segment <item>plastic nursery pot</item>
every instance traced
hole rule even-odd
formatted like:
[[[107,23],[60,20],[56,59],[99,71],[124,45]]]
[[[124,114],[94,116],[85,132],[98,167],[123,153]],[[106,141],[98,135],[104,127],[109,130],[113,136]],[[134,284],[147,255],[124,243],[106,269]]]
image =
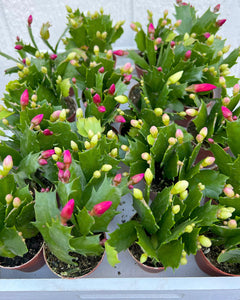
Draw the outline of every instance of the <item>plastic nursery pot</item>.
[[[45,263],[45,261],[43,255],[43,243],[40,248],[36,254],[28,261],[20,265],[13,266],[13,267],[4,266],[0,265],[1,268],[9,270],[18,270],[24,272],[32,272],[36,271],[42,267]]]
[[[158,273],[163,271],[166,269],[163,266],[159,267],[149,266],[145,263],[141,263],[133,254],[131,249],[129,247],[128,250],[129,253],[133,259],[137,264],[140,268],[147,272],[152,273]],[[137,245],[136,243],[135,245]]]
[[[214,276],[230,276],[239,277],[240,275],[232,274],[225,272],[219,269],[211,263],[208,259],[204,254],[202,250],[199,250],[195,256],[196,261],[198,265],[201,270],[209,275]]]
[[[43,250],[43,254],[45,262],[48,267],[51,271],[53,273],[57,276],[64,279],[76,279],[85,277],[91,274],[99,267],[102,262],[105,255],[105,251],[99,256],[97,260],[95,259],[94,258],[94,263],[92,266],[93,256],[84,256],[79,254],[76,256],[80,257],[83,262],[83,265],[79,264],[78,266],[70,266],[69,264],[59,261],[50,251],[47,245],[44,242]],[[57,268],[58,268],[60,272],[57,272]],[[81,276],[80,273],[84,273]],[[104,236],[105,238],[105,233]]]
[[[140,78],[145,74],[147,74],[147,70],[142,69],[142,68],[135,64],[135,68],[138,78]]]
[[[65,97],[64,100],[65,103],[67,107],[70,111],[69,116],[67,119],[68,122],[73,122],[75,121],[76,113],[76,109],[77,109],[75,100],[71,97],[72,95],[74,95],[73,89],[71,90],[70,88],[70,93],[71,96]]]

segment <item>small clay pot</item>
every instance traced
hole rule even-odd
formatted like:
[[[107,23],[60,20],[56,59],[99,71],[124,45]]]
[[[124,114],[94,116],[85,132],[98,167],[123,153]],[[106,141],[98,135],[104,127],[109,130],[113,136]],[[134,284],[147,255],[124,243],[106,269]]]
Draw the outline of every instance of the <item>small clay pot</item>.
[[[128,251],[131,256],[141,269],[142,269],[147,272],[152,273],[158,273],[163,271],[166,269],[163,267],[155,267],[149,266],[140,262],[139,260],[135,258],[130,249],[128,249]]]
[[[214,276],[228,276],[239,277],[240,275],[233,274],[227,273],[219,269],[212,264],[207,258],[204,254],[202,250],[199,250],[195,256],[196,261],[198,265],[201,270],[209,275]]]
[[[15,266],[14,267],[0,266],[1,268],[9,270],[16,270],[24,272],[32,272],[36,271],[42,267],[45,263],[43,255],[43,244],[41,247],[34,257],[27,262],[21,265]]]

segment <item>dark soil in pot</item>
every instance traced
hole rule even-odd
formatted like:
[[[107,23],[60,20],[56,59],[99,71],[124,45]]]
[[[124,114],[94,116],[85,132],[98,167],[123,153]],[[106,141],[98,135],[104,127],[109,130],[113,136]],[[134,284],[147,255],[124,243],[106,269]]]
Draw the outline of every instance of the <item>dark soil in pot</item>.
[[[217,258],[220,254],[224,248],[220,246],[216,246],[214,245],[209,248],[204,248],[203,246],[202,250],[204,254],[211,263],[212,264],[217,268],[224,272],[231,274],[239,275],[240,273],[240,263],[228,263],[230,262],[219,263],[217,262]]]
[[[136,84],[130,89],[129,96],[130,99],[137,108],[140,109],[141,92],[141,89],[140,84]]]
[[[129,247],[129,250],[136,259],[140,262],[140,258],[143,253],[144,253],[141,248],[137,243],[135,243]],[[152,259],[149,256],[146,261],[146,262],[143,263],[144,265],[155,268],[162,268],[163,266],[162,264],[158,262],[154,263]]]
[[[21,257],[20,256],[16,256],[13,258],[8,258],[0,256],[0,265],[4,267],[13,267],[22,265],[27,262],[31,260],[39,251],[42,246],[43,242],[43,239],[40,233],[36,236],[25,240],[26,244],[27,247],[29,251]]]
[[[45,246],[45,255],[47,262],[49,266],[52,270],[53,272],[62,277],[71,278],[75,278],[83,276],[91,272],[98,264],[102,258],[103,255],[97,256],[85,256],[80,254],[74,253],[69,253],[71,256],[75,257],[73,261],[78,264],[76,265],[71,265],[61,261],[53,254],[50,251],[46,245]]]

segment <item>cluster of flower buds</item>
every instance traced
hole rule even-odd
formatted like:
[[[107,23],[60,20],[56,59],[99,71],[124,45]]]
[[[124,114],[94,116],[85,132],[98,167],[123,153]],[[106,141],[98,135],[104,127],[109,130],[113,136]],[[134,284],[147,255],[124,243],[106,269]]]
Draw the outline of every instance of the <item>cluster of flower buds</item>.
[[[8,175],[8,174],[13,167],[13,160],[11,155],[7,155],[4,159],[2,165],[3,169],[0,172],[0,178],[2,178],[4,176]]]
[[[94,206],[90,212],[89,213],[90,216],[99,217],[105,213],[112,205],[112,201],[104,201],[102,202],[101,202],[95,205]]]
[[[126,63],[122,68],[121,66],[120,70],[121,73],[124,77],[132,73],[133,72],[133,68],[130,62]]]
[[[102,40],[105,40],[107,37],[107,32],[105,31],[101,33],[102,32],[98,31],[96,33],[96,37]]]
[[[48,187],[46,188],[41,188],[41,193],[46,192],[50,192],[50,188]]]
[[[151,162],[151,155],[149,153],[145,152],[141,154],[141,158],[146,161],[147,161],[147,162],[150,166]]]
[[[185,250],[184,251],[183,249],[181,258],[180,263],[182,265],[186,265],[187,263],[187,257],[186,259],[187,254]]]
[[[54,149],[51,149],[43,151],[38,159],[38,163],[42,166],[46,165],[48,163],[47,160],[48,159],[53,155],[55,154],[55,150]]]
[[[70,199],[63,208],[60,214],[61,222],[64,226],[67,225],[67,221],[71,219],[74,209],[74,199]]]
[[[220,220],[225,220],[231,217],[233,212],[235,211],[235,208],[231,207],[224,207],[220,208],[217,212],[217,218],[222,219]]]
[[[69,111],[69,109],[61,109],[63,110],[58,110],[53,112],[50,117],[50,121],[53,122],[58,121],[56,120],[62,121],[62,122],[66,120],[67,116],[67,114]]]
[[[106,110],[105,106],[100,105],[101,101],[101,97],[98,93],[95,93],[94,97],[93,95],[93,101],[96,105],[99,112],[101,113],[105,113],[106,111]]]
[[[208,133],[208,129],[207,127],[203,127],[200,131],[198,135],[197,133],[196,139],[198,143],[202,143],[203,141],[206,137]]]
[[[72,159],[71,154],[69,150],[66,150],[62,153],[61,149],[57,147],[55,147],[55,151],[58,158],[54,158],[58,160],[61,155],[63,154],[63,162],[57,161],[56,164],[58,168],[58,180],[64,183],[68,183],[71,175],[69,169],[72,162]]]
[[[219,67],[220,75],[222,76],[226,76],[230,73],[230,69],[228,68],[228,64],[221,64]]]
[[[143,124],[143,121],[141,119],[137,120],[132,119],[130,122],[131,126],[133,126],[135,128],[141,129]]]
[[[141,173],[137,174],[131,177],[129,181],[128,182],[128,187],[129,189],[133,189],[133,185],[137,184],[138,183],[143,179],[145,174],[144,173]]]
[[[101,134],[99,131],[97,134],[93,134],[95,133],[91,130],[90,131],[89,129],[88,134],[89,141],[85,141],[84,144],[85,148],[88,150],[94,147],[98,144],[98,140],[101,138]]]
[[[187,187],[188,189],[189,182],[185,180],[180,180],[182,181],[179,181],[175,184],[171,190],[171,195],[174,195],[179,194],[181,200],[183,200],[187,198],[188,194]]]

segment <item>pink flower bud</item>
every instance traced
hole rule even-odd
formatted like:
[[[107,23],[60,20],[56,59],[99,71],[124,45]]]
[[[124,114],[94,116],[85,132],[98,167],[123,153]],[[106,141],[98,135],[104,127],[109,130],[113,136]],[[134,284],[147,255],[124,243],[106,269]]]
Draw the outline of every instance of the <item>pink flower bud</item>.
[[[32,15],[29,15],[28,20],[28,26],[30,27],[32,23],[33,19]]]
[[[193,117],[197,115],[198,113],[198,111],[194,109],[188,109],[185,111],[187,115]]]
[[[41,122],[43,118],[44,115],[42,114],[38,114],[40,115],[36,115],[31,121],[31,125],[36,126],[38,126]]]
[[[28,91],[29,90],[25,89],[20,98],[20,102],[21,106],[27,106],[29,102],[29,96]]]
[[[171,48],[172,48],[177,44],[173,41],[171,41],[170,44]]]
[[[218,4],[214,7],[214,11],[215,13],[219,11],[220,9],[220,4]]]
[[[109,89],[108,92],[109,94],[114,95],[115,91],[115,84],[112,84]]]
[[[191,56],[192,51],[190,50],[188,50],[185,54],[184,60],[187,61]]]
[[[59,116],[61,112],[61,110],[56,110],[58,111],[54,111],[51,115],[50,117],[50,121],[54,122],[55,121],[59,119]]]
[[[106,111],[106,110],[105,106],[98,106],[97,108],[100,113],[105,113]]]
[[[212,138],[208,138],[208,142],[211,144],[214,144],[214,140]]]
[[[3,162],[2,167],[3,165],[3,169],[9,171],[11,170],[13,166],[13,162],[12,157],[11,155],[7,155],[4,159]]]
[[[128,54],[128,52],[123,50],[116,50],[112,52],[114,53],[113,54],[117,55],[118,56],[123,56]]]
[[[227,107],[223,106],[220,108],[222,109],[222,113],[224,118],[230,121],[232,121],[232,113]]]
[[[46,136],[53,135],[53,132],[48,129],[45,129],[43,132],[44,135]]]
[[[65,170],[63,175],[64,183],[68,183],[71,175],[69,169],[68,169],[66,170]]]
[[[162,67],[161,66],[156,69],[160,72],[162,72]]]
[[[50,57],[51,60],[55,60],[58,56],[55,54],[51,54]]]
[[[38,161],[38,163],[42,166],[46,165],[48,163],[46,159],[40,158]]]
[[[212,84],[206,83],[202,83],[204,84],[194,84],[186,88],[185,90],[189,92],[196,92],[194,93],[205,92],[210,91],[216,88],[216,86]]]
[[[197,134],[196,139],[198,143],[201,143],[204,139],[204,138],[201,134]]]
[[[76,78],[74,76],[72,79],[73,84],[76,84]]]
[[[229,228],[233,229],[237,228],[237,224],[236,220],[232,219],[228,221],[227,224]]]
[[[115,116],[114,120],[115,118],[115,122],[120,123],[125,123],[126,121],[124,117],[120,115],[116,115],[118,116]]]
[[[56,162],[56,164],[58,168],[58,169],[63,170],[65,169],[65,164],[61,162]]]
[[[120,172],[118,175],[117,173],[113,180],[114,186],[118,186],[121,182],[122,178],[122,174]]]
[[[218,20],[216,23],[216,27],[221,27],[226,21],[226,19],[220,19],[222,20]]]
[[[228,97],[224,97],[222,100],[222,104],[225,106],[227,106],[230,102],[230,98]]]
[[[26,59],[24,59],[26,58],[22,59],[22,63],[25,64],[26,64]]]
[[[129,75],[125,75],[124,78],[123,83],[129,83],[132,78],[132,76],[130,73]]]
[[[156,37],[155,44],[158,45],[161,43],[162,39],[163,38],[158,37],[157,39]]]
[[[62,182],[64,182],[64,170],[60,169],[59,168],[58,175],[58,180]]]
[[[175,135],[176,138],[180,140],[182,140],[184,137],[183,133],[181,129],[177,129]]]
[[[154,34],[155,30],[155,29],[152,23],[150,23],[148,27],[148,33],[150,34]]]
[[[213,157],[209,157],[211,156],[207,157],[202,161],[201,166],[202,167],[206,167],[211,165],[215,162],[215,158]]]
[[[72,159],[71,154],[69,150],[65,150],[63,153],[63,160],[66,167],[67,168],[69,168],[72,162]]]
[[[223,190],[224,194],[228,197],[230,198],[234,197],[234,193],[233,189],[229,187],[225,187]]]
[[[235,84],[233,87],[233,96],[236,96],[239,92],[240,87],[239,84]]]
[[[96,93],[93,97],[93,101],[96,105],[97,104],[101,103],[101,99],[100,95]]]
[[[128,72],[132,67],[131,63],[129,62],[125,64],[123,68],[124,73],[125,72]]]
[[[199,134],[203,136],[205,138],[207,136],[208,132],[208,128],[207,127],[203,127],[200,131]]]
[[[238,118],[237,116],[233,116],[232,118],[235,122]]]
[[[95,205],[91,211],[90,214],[92,216],[100,216],[104,213],[111,207],[112,203],[112,201],[104,201],[100,203]]]
[[[104,73],[104,71],[105,71],[103,66],[100,68],[99,68],[98,72],[100,73]]]
[[[61,217],[61,223],[64,225],[66,225],[66,222],[71,219],[73,213],[74,207],[74,199],[70,199],[63,208],[60,215]]]
[[[133,185],[139,183],[144,177],[144,173],[140,173],[138,174],[137,174],[131,177],[128,183],[128,185]]]
[[[212,35],[208,32],[207,32],[203,34],[206,39],[207,39]]]
[[[55,154],[55,150],[53,149],[48,149],[50,150],[46,150],[41,153],[41,158],[46,159],[50,158],[51,156]]]
[[[20,37],[18,36],[16,36],[16,40],[19,42],[20,41]]]
[[[23,46],[19,44],[18,43],[15,47],[16,50],[22,50],[23,48]]]
[[[138,28],[136,24],[132,23],[131,22],[130,26],[132,30],[138,32]]]

